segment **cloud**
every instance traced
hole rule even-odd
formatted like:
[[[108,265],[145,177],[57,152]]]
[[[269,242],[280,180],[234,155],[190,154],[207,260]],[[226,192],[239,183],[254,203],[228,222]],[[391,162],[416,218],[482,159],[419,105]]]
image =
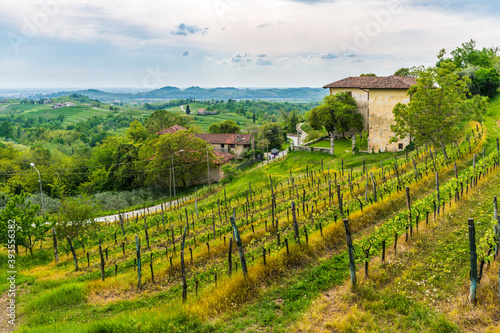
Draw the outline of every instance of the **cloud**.
[[[272,62],[271,61],[267,59],[259,58],[258,60],[257,58],[256,64],[260,66],[267,66],[272,65]]]
[[[304,3],[309,4],[313,4],[329,2],[336,2],[333,0],[288,0],[290,1]]]
[[[172,30],[170,33],[173,35],[186,36],[191,34],[195,34],[199,33],[204,34],[208,32],[208,28],[201,28],[196,25],[187,25],[184,23],[180,23],[176,28],[176,30]]]
[[[328,54],[321,54],[320,53],[319,58],[324,59],[334,59],[338,58],[338,56],[331,53],[326,53]]]
[[[274,25],[272,23],[268,23],[266,24],[262,24],[258,25],[258,28],[262,28],[271,27]]]
[[[189,56],[190,54],[190,52],[189,51],[185,51],[180,55],[184,57],[186,56]]]
[[[247,62],[251,62],[250,55],[247,53],[237,53],[232,56],[230,61],[234,63]]]

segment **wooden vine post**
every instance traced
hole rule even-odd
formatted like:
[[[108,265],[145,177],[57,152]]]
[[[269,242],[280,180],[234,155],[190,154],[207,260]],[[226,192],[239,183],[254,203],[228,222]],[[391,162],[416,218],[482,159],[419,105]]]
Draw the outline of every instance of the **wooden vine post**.
[[[184,255],[185,241],[187,230],[187,225],[184,229],[184,231],[182,239],[180,256],[181,264],[182,284],[182,303],[186,302],[187,298],[187,287],[186,272],[185,268]]]
[[[124,223],[123,219],[121,214],[119,213],[120,226],[122,231],[123,236],[125,236]]]
[[[470,264],[471,268],[470,271],[470,281],[471,285],[470,286],[469,301],[474,305],[476,305],[476,293],[478,281],[477,258],[476,245],[475,234],[475,230],[474,219],[469,218],[468,221],[469,240],[470,258]]]
[[[74,247],[73,246],[71,240],[69,236],[66,237],[70,248],[74,259],[75,266],[75,270],[78,271],[78,262]]]
[[[435,175],[436,182],[437,198],[437,213],[439,216],[440,210],[440,197],[439,182],[438,173],[436,170]]]
[[[56,232],[55,227],[52,227],[53,244],[54,248],[55,262],[57,263],[59,261],[58,250],[57,240],[56,236]]]
[[[352,289],[355,290],[356,288],[356,271],[354,255],[354,248],[353,248],[351,232],[349,226],[348,220],[344,218],[343,220],[346,234],[346,238],[348,250],[349,260],[350,273]]]
[[[300,244],[300,240],[299,229],[296,214],[295,202],[292,199],[291,203],[292,217],[293,222],[294,234],[295,241],[299,244]]]
[[[337,185],[337,192],[339,207],[339,211],[341,216],[345,215],[344,214],[343,209],[342,198],[340,189],[340,185]]]
[[[135,236],[136,250],[136,259],[137,265],[138,283],[138,287],[140,290],[142,286],[141,277],[141,256],[140,241],[137,235]]]
[[[229,240],[228,258],[228,273],[230,277],[232,273],[232,249],[233,239],[231,236]]]
[[[149,242],[149,238],[147,225],[146,214],[144,217],[144,223],[145,235],[148,249],[150,247]]]
[[[241,266],[245,278],[248,274],[244,250],[238,228],[237,228],[234,216],[235,216],[235,212],[233,212],[233,216],[229,218],[233,229],[233,233],[236,243],[240,258]]]
[[[377,202],[377,196],[376,185],[373,174],[374,173],[370,172],[370,175],[372,183],[373,188],[374,202]]]
[[[105,264],[103,254],[101,243],[99,241],[99,248],[100,262],[101,278],[103,282],[105,279],[105,273],[104,268]]]
[[[410,229],[410,236],[412,236],[412,220],[411,209],[410,194],[410,190],[408,186],[405,189],[406,196],[406,200],[408,212],[408,225],[407,230]]]

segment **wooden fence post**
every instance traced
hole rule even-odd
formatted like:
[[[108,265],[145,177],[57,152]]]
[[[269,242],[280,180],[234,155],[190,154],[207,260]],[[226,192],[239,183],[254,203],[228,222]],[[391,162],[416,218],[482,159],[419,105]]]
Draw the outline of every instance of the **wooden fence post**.
[[[346,238],[348,250],[349,259],[350,273],[352,289],[355,290],[356,288],[356,270],[354,256],[354,248],[353,248],[351,232],[349,226],[348,220],[344,218],[343,220],[346,234]]]
[[[477,254],[476,249],[475,230],[474,219],[469,218],[468,221],[469,238],[470,260],[470,267],[471,265],[470,274],[470,284],[471,282],[470,288],[469,301],[474,305],[476,305],[476,299],[477,281],[478,277],[477,264]]]

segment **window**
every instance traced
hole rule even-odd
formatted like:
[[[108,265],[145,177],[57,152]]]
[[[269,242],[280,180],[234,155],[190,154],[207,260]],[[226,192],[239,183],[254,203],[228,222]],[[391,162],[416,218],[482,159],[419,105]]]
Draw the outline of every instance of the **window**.
[[[403,150],[404,146],[403,148],[403,143],[399,143],[398,145],[398,149],[401,150]]]
[[[221,148],[225,148],[225,145],[223,144],[221,144]]]
[[[351,98],[352,96],[352,91],[346,91]]]
[[[231,144],[230,143],[229,148],[235,148],[235,144]]]

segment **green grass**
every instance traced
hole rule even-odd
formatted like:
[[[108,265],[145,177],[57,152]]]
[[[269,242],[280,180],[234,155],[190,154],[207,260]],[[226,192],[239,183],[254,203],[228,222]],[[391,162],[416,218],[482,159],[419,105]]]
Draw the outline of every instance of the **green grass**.
[[[21,299],[26,308],[36,310],[23,312],[23,332],[169,332],[190,332],[289,331],[289,325],[302,320],[302,314],[313,305],[320,294],[345,282],[348,276],[345,252],[329,255],[327,260],[310,260],[316,264],[305,265],[299,270],[290,272],[277,283],[268,285],[259,292],[260,296],[249,304],[239,304],[237,310],[223,314],[214,321],[203,322],[178,310],[171,313],[164,313],[166,304],[177,304],[171,299],[179,295],[179,284],[170,290],[149,295],[147,291],[132,299],[112,302],[104,305],[87,302],[86,288],[92,281],[72,273],[66,276],[36,280],[22,280],[32,287],[29,293]],[[412,331],[456,331],[456,326],[430,306],[416,302],[407,294],[403,294],[396,289],[398,285],[394,284],[389,288],[368,285],[347,301],[365,306],[362,313],[353,313],[352,320],[343,323],[345,331],[380,331],[395,324],[396,329]],[[277,178],[287,178],[290,168],[294,175],[305,172],[307,166],[316,170],[323,160],[324,168],[339,168],[343,158],[345,169],[362,166],[364,159],[367,164],[394,159],[394,153],[366,154],[351,154],[350,149],[350,140],[336,140],[336,157],[321,153],[293,152],[282,162],[244,172],[236,181],[226,186],[229,194],[248,188],[248,183],[252,182],[252,187],[267,183],[269,174]],[[406,272],[413,282],[420,278],[420,274],[428,274],[424,255],[432,254],[438,261],[449,251],[448,247],[438,252],[434,247],[438,246],[438,240],[425,245],[430,249],[423,249],[421,259],[416,261],[422,265]],[[455,271],[460,277],[464,270],[456,269],[454,265],[462,264],[463,251],[457,251],[446,269]],[[37,258],[35,263],[29,267],[46,265],[50,259],[48,255]],[[386,275],[389,281],[403,274],[397,266]],[[97,267],[89,275],[98,280],[99,273]],[[148,267],[144,265],[143,272],[147,277]],[[72,264],[70,260],[65,261],[69,269]],[[408,288],[413,288],[411,282],[405,282]],[[450,234],[457,239],[463,234]],[[453,289],[458,285],[454,282],[450,284]],[[57,268],[65,268],[61,262]],[[446,278],[439,283],[444,286]],[[48,309],[49,315],[41,311]],[[491,114],[492,125],[495,115]],[[83,259],[82,265],[87,265]]]
[[[272,327],[272,331],[277,332],[287,332],[287,326],[292,322],[299,319],[305,309],[311,305],[314,299],[322,292],[342,283],[349,275],[347,254],[345,252],[332,258],[310,267],[301,272],[286,279],[279,285],[273,287],[256,300],[253,304],[246,306],[240,311],[229,314],[220,319],[222,327],[218,332],[242,332],[249,328],[257,326],[261,328],[268,327]]]
[[[198,109],[206,109],[206,105],[199,103],[189,103],[190,109],[191,112],[189,116],[192,120],[194,125],[199,127],[203,132],[207,132],[210,125],[214,123],[218,123],[222,122],[226,120],[231,120],[235,122],[240,126],[242,130],[250,126],[254,125],[252,119],[248,119],[243,116],[239,115],[235,113],[224,113],[216,115],[205,115],[207,116],[197,115]],[[184,114],[180,106],[176,106],[165,109],[171,112]],[[184,109],[186,108],[184,104]]]
[[[254,125],[252,119],[248,119],[240,115],[233,113],[226,113],[224,114],[213,115],[205,116],[200,116],[192,114],[190,115],[193,120],[195,125],[199,126],[204,132],[207,132],[210,125],[214,123],[218,123],[222,122],[226,120],[231,120],[241,127],[242,131],[249,126]]]
[[[105,116],[112,113],[112,111],[101,109],[95,109],[90,106],[82,105],[78,105],[70,107],[66,107],[57,109],[53,109],[51,105],[27,104],[13,104],[1,112],[7,114],[12,113],[16,115],[21,115],[29,118],[40,117],[38,116],[53,118],[63,114],[65,123],[76,123],[85,120],[94,116]],[[18,109],[23,112],[14,112],[14,109]]]

